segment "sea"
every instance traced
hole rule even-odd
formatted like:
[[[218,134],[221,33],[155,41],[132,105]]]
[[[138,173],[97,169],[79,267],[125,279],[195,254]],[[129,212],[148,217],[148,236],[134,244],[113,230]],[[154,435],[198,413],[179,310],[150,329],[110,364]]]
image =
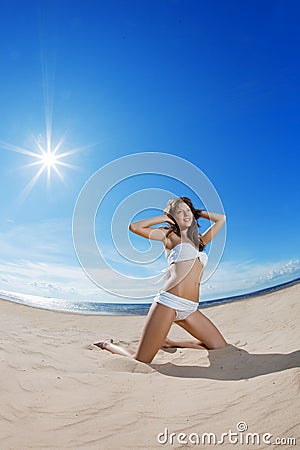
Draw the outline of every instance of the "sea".
[[[110,303],[90,302],[82,301],[82,302],[45,297],[25,294],[15,293],[0,290],[0,297],[5,300],[29,306],[55,311],[69,312],[81,314],[106,315],[146,315],[152,303]],[[278,291],[285,288],[298,284],[300,281],[300,276],[296,279],[270,287],[244,294],[234,296],[202,301],[199,302],[199,308],[204,309],[209,307],[243,300]]]

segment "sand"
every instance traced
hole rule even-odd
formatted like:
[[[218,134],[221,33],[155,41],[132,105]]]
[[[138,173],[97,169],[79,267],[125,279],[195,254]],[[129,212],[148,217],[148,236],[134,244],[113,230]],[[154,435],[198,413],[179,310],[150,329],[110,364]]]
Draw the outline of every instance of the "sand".
[[[145,449],[168,448],[210,448],[243,449],[296,448],[296,445],[269,445],[263,442],[263,433],[271,433],[270,442],[275,442],[276,438],[295,438],[300,446],[299,412],[300,408],[300,325],[300,283],[273,293],[245,300],[209,308],[202,310],[220,329],[228,344],[226,348],[215,350],[176,349],[173,353],[160,350],[150,365],[109,353],[91,345],[95,340],[107,337],[135,349],[146,316],[89,316],[38,309],[0,300],[1,322],[0,449]],[[216,441],[231,430],[237,433],[238,444],[232,444],[225,435],[224,444],[200,444],[203,433],[214,433]],[[241,444],[241,440],[248,433],[258,433],[259,445]],[[174,324],[170,334],[170,338],[188,338],[186,332]],[[195,432],[200,440],[198,446]]]

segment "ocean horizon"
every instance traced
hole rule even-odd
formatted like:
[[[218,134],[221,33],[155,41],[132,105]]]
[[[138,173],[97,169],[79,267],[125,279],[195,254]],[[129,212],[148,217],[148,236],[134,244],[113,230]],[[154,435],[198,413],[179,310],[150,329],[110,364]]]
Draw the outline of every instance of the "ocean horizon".
[[[98,315],[146,315],[152,303],[115,303],[83,302],[46,297],[11,292],[0,290],[0,299],[32,307],[55,311],[89,315],[89,314]],[[276,285],[248,293],[221,298],[201,301],[199,303],[199,309],[204,309],[209,307],[243,300],[273,292],[292,286],[300,282],[300,276],[295,279]]]

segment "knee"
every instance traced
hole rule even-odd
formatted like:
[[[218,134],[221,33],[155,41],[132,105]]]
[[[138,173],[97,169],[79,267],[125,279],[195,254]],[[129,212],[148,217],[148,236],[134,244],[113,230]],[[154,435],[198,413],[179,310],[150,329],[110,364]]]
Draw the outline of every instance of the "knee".
[[[210,345],[210,349],[212,350],[224,348],[227,346],[227,342],[225,340],[222,342],[218,342],[212,345]]]
[[[144,357],[137,355],[139,354],[134,354],[133,357],[136,361],[141,362],[146,364],[150,364],[152,362],[153,358],[154,357],[150,358]]]

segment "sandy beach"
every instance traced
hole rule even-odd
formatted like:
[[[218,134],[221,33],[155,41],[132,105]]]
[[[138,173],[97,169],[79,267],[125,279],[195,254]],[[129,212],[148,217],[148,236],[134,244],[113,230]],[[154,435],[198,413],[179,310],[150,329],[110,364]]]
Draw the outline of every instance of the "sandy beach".
[[[1,300],[1,378],[0,449],[139,449],[174,448],[287,448],[297,448],[292,444],[274,444],[276,438],[295,438],[300,446],[299,412],[300,408],[300,283],[273,293],[233,303],[208,308],[203,311],[220,329],[229,345],[225,348],[211,351],[190,349],[160,350],[152,364],[148,365],[103,351],[91,343],[110,336],[116,341],[135,349],[146,316],[107,316],[85,315],[47,311]],[[226,436],[222,445],[197,444],[195,434],[214,433],[217,440],[232,430],[240,438],[248,433],[258,433],[260,438],[260,445],[232,444]],[[186,332],[174,324],[170,333],[171,338],[188,338]],[[269,446],[262,438],[264,433],[270,433]]]

